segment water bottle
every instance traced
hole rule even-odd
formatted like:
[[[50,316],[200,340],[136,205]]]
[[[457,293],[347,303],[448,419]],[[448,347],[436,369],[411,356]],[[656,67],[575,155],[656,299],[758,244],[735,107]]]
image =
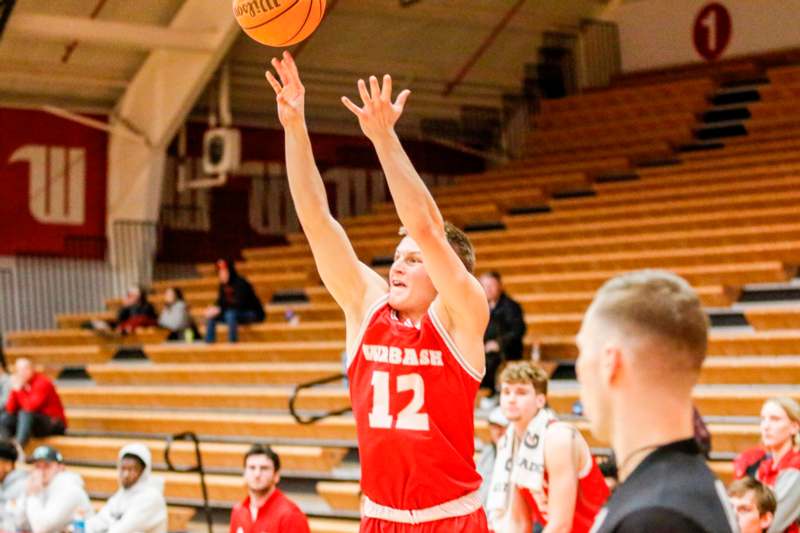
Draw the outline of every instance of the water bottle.
[[[85,512],[80,508],[75,514],[73,518],[72,525],[72,529],[71,527],[73,533],[85,533],[86,529]]]

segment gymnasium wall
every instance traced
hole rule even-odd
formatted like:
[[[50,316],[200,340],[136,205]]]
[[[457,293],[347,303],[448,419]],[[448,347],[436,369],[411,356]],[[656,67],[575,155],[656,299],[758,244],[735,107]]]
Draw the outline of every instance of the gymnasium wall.
[[[639,0],[623,3],[611,16],[619,26],[623,71],[627,72],[709,61],[800,47],[800,24],[796,24],[800,10],[800,0],[719,0],[710,2],[703,0]]]

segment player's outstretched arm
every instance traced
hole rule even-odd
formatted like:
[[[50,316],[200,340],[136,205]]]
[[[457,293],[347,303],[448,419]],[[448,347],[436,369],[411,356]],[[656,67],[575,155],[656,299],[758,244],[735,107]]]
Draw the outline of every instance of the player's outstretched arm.
[[[358,118],[362,131],[373,143],[385,174],[400,219],[407,232],[420,246],[427,271],[439,294],[436,304],[441,319],[449,322],[448,326],[472,367],[481,372],[484,368],[484,356],[482,348],[482,337],[488,321],[488,306],[485,295],[477,279],[470,274],[448,242],[445,233],[443,218],[433,198],[405,152],[394,129],[410,94],[410,90],[403,90],[393,102],[391,76],[385,75],[382,87],[374,76],[370,77],[369,86],[362,80],[357,81],[363,106],[358,107],[346,97],[342,98],[343,103]],[[481,338],[481,350],[463,349],[474,342],[473,335]]]
[[[278,114],[285,133],[285,149],[288,180],[291,194],[298,217],[312,251],[321,280],[348,317],[358,319],[365,307],[387,291],[386,281],[366,265],[360,262],[343,228],[331,215],[323,182],[315,162],[304,115],[304,89],[294,60],[288,52],[284,52],[282,59],[273,59],[271,63],[279,78],[278,80],[269,70],[265,76],[276,93]]]

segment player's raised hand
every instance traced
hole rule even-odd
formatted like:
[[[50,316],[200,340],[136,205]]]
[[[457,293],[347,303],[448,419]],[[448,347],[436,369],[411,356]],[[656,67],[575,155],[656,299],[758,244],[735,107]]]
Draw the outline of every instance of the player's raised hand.
[[[392,78],[387,74],[383,79],[382,88],[374,75],[369,78],[369,91],[365,80],[359,79],[357,86],[364,106],[359,107],[346,97],[342,97],[342,102],[358,119],[362,131],[370,140],[375,141],[383,135],[393,132],[394,126],[401,115],[410,93],[408,89],[401,91],[394,102],[392,102]]]
[[[282,59],[272,58],[271,63],[279,77],[280,81],[269,70],[265,73],[267,80],[276,93],[277,106],[279,119],[284,128],[304,123],[304,99],[305,89],[300,80],[298,69],[292,57],[288,52],[284,51]]]

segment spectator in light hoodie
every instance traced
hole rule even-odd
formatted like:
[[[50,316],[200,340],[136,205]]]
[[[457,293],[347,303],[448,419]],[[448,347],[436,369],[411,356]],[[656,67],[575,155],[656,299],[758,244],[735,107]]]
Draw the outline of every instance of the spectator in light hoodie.
[[[133,443],[122,448],[119,453],[118,469],[120,488],[108,501],[98,514],[87,521],[86,533],[166,533],[168,521],[167,507],[163,494],[163,479],[151,476],[152,464],[151,453],[145,444]]]
[[[28,479],[26,494],[22,508],[28,526],[26,530],[35,533],[55,533],[64,531],[76,516],[89,517],[93,512],[89,498],[85,491],[83,480],[78,474],[65,470],[62,455],[54,448],[47,446],[38,446],[31,457],[34,468]]]

